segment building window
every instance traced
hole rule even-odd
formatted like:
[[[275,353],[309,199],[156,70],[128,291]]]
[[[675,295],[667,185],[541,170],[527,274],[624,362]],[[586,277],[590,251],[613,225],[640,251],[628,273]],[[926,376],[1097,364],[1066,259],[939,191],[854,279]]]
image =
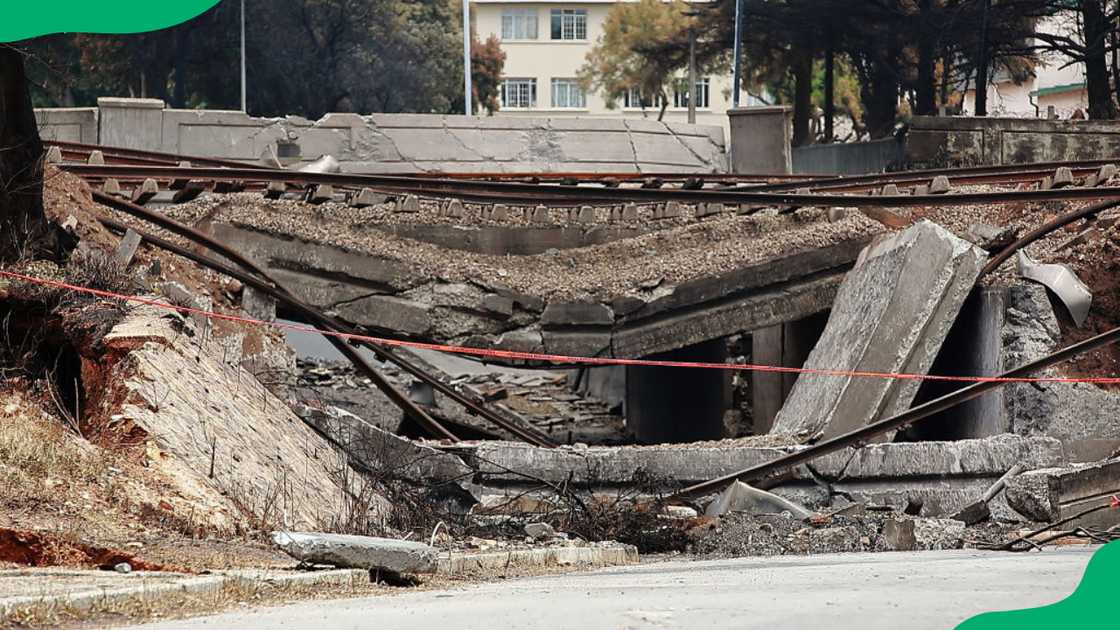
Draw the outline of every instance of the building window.
[[[587,40],[587,14],[585,9],[551,9],[551,40]]]
[[[538,23],[537,8],[514,8],[502,10],[502,40],[536,40],[538,36]]]
[[[502,109],[528,109],[536,106],[537,92],[536,79],[520,78],[513,78],[502,81],[500,93]]]
[[[696,105],[697,109],[704,109],[710,107],[710,79],[705,77],[697,80],[696,88],[697,96]],[[689,93],[687,83],[687,79],[678,81],[674,95],[674,107],[679,108],[687,108],[689,105]]]
[[[586,97],[583,89],[576,79],[552,79],[551,90],[552,107],[557,108],[586,108]]]
[[[642,96],[637,88],[632,88],[623,96],[623,107],[633,109],[655,107],[660,109],[663,100],[660,94],[652,98]]]

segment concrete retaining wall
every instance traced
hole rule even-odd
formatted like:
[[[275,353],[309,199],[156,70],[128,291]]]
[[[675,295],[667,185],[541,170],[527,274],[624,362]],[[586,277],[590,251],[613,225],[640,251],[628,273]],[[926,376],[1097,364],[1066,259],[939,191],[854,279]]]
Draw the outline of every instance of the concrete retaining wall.
[[[906,161],[905,145],[894,138],[888,138],[867,142],[822,144],[797,147],[792,150],[793,173],[804,174],[856,175],[883,172],[895,169]]]
[[[122,147],[254,162],[278,158],[287,165],[312,161],[327,153],[341,160],[344,171],[360,173],[428,171],[463,172],[540,171],[619,172],[722,172],[726,170],[724,131],[721,127],[626,119],[479,117],[408,114],[329,114],[314,122],[299,117],[255,118],[241,112],[167,109],[160,100],[101,98],[97,110],[38,110],[45,136],[65,140],[78,140]],[[83,124],[76,128],[71,120],[74,111],[82,112]]]
[[[1120,155],[1120,121],[1057,120],[1022,118],[988,118],[916,116],[911,119],[907,140],[907,159],[913,164],[920,166],[967,164],[992,165],[1069,160],[1096,159]]]
[[[40,133],[44,139],[70,142],[91,143],[98,143],[98,124],[99,110],[95,108],[56,108],[52,109],[36,109],[36,115],[40,128]]]

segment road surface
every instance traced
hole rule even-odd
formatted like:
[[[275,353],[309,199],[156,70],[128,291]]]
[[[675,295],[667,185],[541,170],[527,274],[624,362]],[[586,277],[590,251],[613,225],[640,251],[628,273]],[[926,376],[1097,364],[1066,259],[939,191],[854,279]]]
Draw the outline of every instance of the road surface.
[[[307,628],[339,630],[373,628],[435,630],[557,629],[608,630],[683,628],[799,628],[839,630],[950,629],[969,616],[988,610],[1033,607],[1056,602],[1072,593],[1084,573],[1092,548],[1023,554],[1003,554],[968,551],[836,555],[654,563],[578,574],[520,579],[439,591],[429,591],[337,601],[314,601],[274,608],[244,611],[144,626],[153,629],[208,629]]]

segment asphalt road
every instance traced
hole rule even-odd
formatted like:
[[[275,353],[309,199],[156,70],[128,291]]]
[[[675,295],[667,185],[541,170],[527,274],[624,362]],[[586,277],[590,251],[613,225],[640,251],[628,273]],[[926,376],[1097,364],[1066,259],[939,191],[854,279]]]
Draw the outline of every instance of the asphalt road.
[[[961,551],[914,553],[824,555],[809,557],[756,558],[698,562],[680,561],[648,564],[579,574],[504,581],[444,591],[432,591],[338,601],[319,601],[150,625],[145,628],[184,629],[315,628],[319,630],[369,629],[488,630],[507,628],[606,630],[680,628],[799,628],[839,630],[950,629],[968,617],[984,611],[1033,607],[1055,602],[1071,594],[1082,576],[1092,551],[1083,549],[1007,554]]]

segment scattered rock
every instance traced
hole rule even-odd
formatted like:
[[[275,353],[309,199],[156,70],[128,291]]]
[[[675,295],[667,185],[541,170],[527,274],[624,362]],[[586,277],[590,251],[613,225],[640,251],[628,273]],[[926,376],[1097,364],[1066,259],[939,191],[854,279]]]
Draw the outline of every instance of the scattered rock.
[[[273,532],[273,542],[287,554],[304,563],[333,565],[337,567],[387,571],[398,574],[434,573],[437,568],[437,552],[435,548],[416,542],[359,536],[316,533]]]

